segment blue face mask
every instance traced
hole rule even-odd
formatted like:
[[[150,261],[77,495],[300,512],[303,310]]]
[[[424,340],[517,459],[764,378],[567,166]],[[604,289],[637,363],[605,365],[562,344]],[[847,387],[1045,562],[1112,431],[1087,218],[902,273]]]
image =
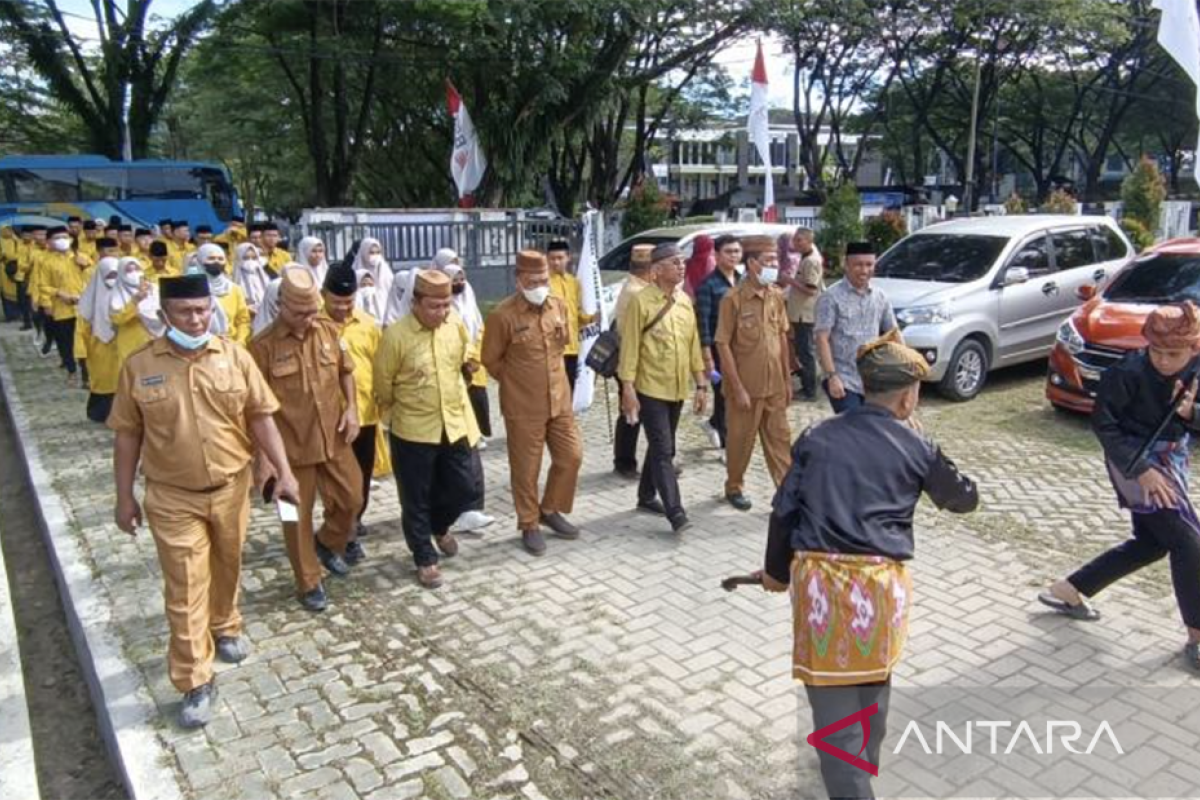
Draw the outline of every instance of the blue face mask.
[[[212,333],[207,331],[199,336],[192,336],[181,331],[173,327],[168,327],[166,335],[168,339],[183,349],[192,351],[202,349],[208,344],[212,337]]]

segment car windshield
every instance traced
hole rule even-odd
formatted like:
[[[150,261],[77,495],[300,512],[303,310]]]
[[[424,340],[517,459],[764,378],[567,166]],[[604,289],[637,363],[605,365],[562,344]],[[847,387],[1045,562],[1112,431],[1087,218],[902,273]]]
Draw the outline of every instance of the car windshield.
[[[988,273],[1009,240],[1001,236],[931,233],[911,235],[900,242],[879,259],[875,274],[880,277],[951,283],[963,283],[976,280]]]
[[[1104,293],[1105,299],[1113,302],[1157,304],[1190,300],[1200,303],[1200,256],[1182,255],[1158,255],[1132,264],[1118,275]]]

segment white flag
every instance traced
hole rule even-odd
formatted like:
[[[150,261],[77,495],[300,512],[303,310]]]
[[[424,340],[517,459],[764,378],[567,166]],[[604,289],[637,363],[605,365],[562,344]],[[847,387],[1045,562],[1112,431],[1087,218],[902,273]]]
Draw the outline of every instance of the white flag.
[[[478,186],[482,179],[487,167],[486,160],[482,152],[475,129],[461,97],[451,82],[447,80],[447,100],[450,113],[454,120],[454,143],[451,161],[451,170],[460,198],[467,199]],[[471,205],[469,201],[463,205]]]
[[[763,221],[768,222],[775,222],[777,218],[774,195],[772,163],[770,146],[768,80],[761,43],[759,41],[752,77],[748,131],[751,140],[754,144],[765,168]]]
[[[1157,38],[1158,43],[1174,59],[1197,86],[1196,111],[1200,118],[1200,20],[1194,0],[1154,0],[1153,6],[1162,12]],[[1200,143],[1198,143],[1195,157],[1194,177],[1200,184]]]
[[[596,241],[598,231],[595,222],[600,212],[591,209],[584,216],[583,246],[576,274],[581,290],[582,314],[595,318],[580,334],[580,350],[578,358],[578,371],[573,400],[573,409],[576,414],[584,413],[592,404],[595,392],[595,373],[585,365],[588,354],[601,331],[608,329],[607,311],[602,301],[603,288]]]

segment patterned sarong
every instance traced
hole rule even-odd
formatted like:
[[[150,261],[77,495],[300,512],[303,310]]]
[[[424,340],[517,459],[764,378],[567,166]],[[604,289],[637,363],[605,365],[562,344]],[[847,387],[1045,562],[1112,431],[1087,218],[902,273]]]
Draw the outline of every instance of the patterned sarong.
[[[794,626],[793,676],[808,685],[833,686],[867,683],[886,680],[899,659],[907,638],[909,610],[913,595],[909,573],[902,563],[880,556],[864,556],[799,551],[793,559],[791,586]]]
[[[1156,442],[1147,455],[1147,461],[1151,467],[1160,471],[1170,481],[1175,497],[1175,504],[1166,508],[1176,511],[1192,530],[1200,534],[1200,521],[1188,495],[1190,467],[1189,437],[1185,436],[1177,442]],[[1163,509],[1148,502],[1137,480],[1125,477],[1121,470],[1110,461],[1106,461],[1109,476],[1117,495],[1119,505],[1135,514],[1154,513]]]

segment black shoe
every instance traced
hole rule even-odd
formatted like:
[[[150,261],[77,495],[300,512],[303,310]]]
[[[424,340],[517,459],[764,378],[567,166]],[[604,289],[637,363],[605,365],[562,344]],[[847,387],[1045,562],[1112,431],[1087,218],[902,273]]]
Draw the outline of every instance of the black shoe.
[[[356,523],[356,534],[355,532],[356,539],[360,539],[366,537],[370,534],[370,529],[360,521],[361,522]]]
[[[323,612],[327,606],[327,596],[322,585],[318,585],[316,588],[304,594],[300,598],[301,604],[308,610],[314,612]]]
[[[619,467],[614,467],[614,472],[621,477],[628,480],[640,480],[640,471],[635,467]]]
[[[246,659],[250,653],[250,645],[243,636],[226,636],[217,638],[216,643],[217,656],[225,663],[236,664]]]
[[[1190,643],[1185,646],[1184,654],[1186,665],[1195,671],[1200,672],[1200,643]]]
[[[211,721],[214,705],[218,695],[214,680],[210,682],[185,693],[180,710],[178,720],[181,727],[187,729],[194,729],[204,727]]]
[[[648,501],[639,501],[635,509],[640,512],[660,516],[666,516],[666,512],[664,507],[658,499],[652,499]]]
[[[557,512],[547,514],[541,514],[541,523],[552,530],[559,537],[565,539],[578,539],[581,533],[580,529],[571,523],[561,514]]]
[[[317,555],[325,569],[336,576],[341,577],[347,576],[351,570],[345,559],[325,546],[319,540],[315,542]]]
[[[751,501],[740,492],[727,494],[725,499],[731,506],[740,511],[747,511],[751,509],[752,505]]]
[[[692,525],[685,512],[680,514],[670,519],[671,526],[674,533],[681,534],[691,529]]]
[[[348,543],[343,558],[346,564],[352,567],[357,565],[366,558],[366,554],[362,545],[356,540]]]
[[[538,556],[542,556],[546,551],[546,545],[544,537],[540,530],[534,529],[532,530],[522,531],[522,542],[524,547],[531,555]]]

